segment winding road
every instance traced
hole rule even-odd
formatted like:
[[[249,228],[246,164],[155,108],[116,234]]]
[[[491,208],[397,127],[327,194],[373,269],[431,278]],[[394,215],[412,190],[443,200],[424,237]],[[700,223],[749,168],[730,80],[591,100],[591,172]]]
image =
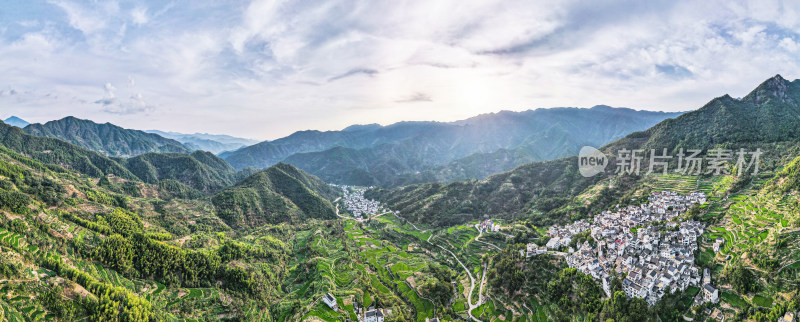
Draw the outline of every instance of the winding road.
[[[479,306],[482,300],[482,286],[479,290],[479,298],[477,303],[472,304],[472,298],[471,294],[473,293],[475,286],[475,279],[469,270],[460,260],[453,252],[443,247],[444,246],[433,244],[436,246],[451,254],[467,273],[470,280],[470,288],[468,294],[468,314],[470,318],[474,321],[480,322],[480,320],[473,316],[471,312],[473,309]],[[485,278],[485,269],[484,271],[483,278]]]
[[[431,238],[435,235],[432,233],[425,241],[440,248],[454,257],[454,258],[465,271],[470,279],[470,286],[467,299],[468,309],[468,314],[471,319],[476,322],[483,322],[471,314],[472,310],[478,307],[484,302],[483,291],[486,281],[486,264],[483,265],[481,280],[479,286],[478,284],[479,290],[478,301],[475,303],[472,302],[472,294],[474,290],[476,282],[475,278],[469,270],[452,251],[440,245],[432,243]],[[495,244],[479,240],[483,233],[479,229],[479,234],[475,239],[475,241],[488,245],[498,250],[503,250]],[[397,217],[402,219],[416,230],[423,233],[429,230],[421,230],[405,218],[398,216]],[[341,218],[354,219],[350,217],[346,217],[339,214],[339,206],[337,203],[336,208],[336,215]],[[476,223],[476,230],[478,226]],[[426,298],[428,300],[432,302],[431,300]]]

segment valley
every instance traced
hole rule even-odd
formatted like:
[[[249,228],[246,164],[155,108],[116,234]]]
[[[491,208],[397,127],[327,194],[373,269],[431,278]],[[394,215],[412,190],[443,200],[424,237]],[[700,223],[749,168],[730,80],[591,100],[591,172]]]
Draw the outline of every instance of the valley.
[[[0,15],[0,322],[443,322],[800,322],[800,1],[540,1],[488,0],[388,1],[272,1],[34,0],[3,3]]]
[[[399,187],[331,184],[291,164],[280,162],[265,169],[236,169],[225,160],[207,151],[149,152],[127,158],[113,157],[46,135],[34,136],[16,127],[0,124],[0,272],[0,311],[3,320],[180,321],[233,320],[256,321],[544,321],[593,320],[656,321],[726,319],[773,321],[797,310],[800,281],[800,198],[800,145],[789,127],[752,127],[753,135],[730,140],[728,148],[757,146],[765,152],[758,172],[741,174],[729,163],[726,173],[615,173],[612,166],[592,178],[580,175],[576,156],[529,163],[479,180],[421,183]],[[762,93],[784,88],[776,97],[799,96],[795,83],[772,77],[742,101],[719,97],[699,110],[659,123],[644,132],[635,132],[600,148],[612,164],[619,162],[618,150],[655,146],[704,129],[688,127],[704,115],[736,114],[754,106],[767,115],[800,109],[796,104],[764,99]],[[722,133],[748,119],[731,116],[726,123],[715,123]],[[698,140],[701,149],[717,146],[716,141]]]

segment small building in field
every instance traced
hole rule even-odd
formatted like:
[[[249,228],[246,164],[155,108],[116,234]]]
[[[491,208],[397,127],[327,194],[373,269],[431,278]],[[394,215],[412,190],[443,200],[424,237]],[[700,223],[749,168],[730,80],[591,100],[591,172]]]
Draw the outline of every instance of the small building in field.
[[[338,311],[338,307],[337,303],[336,298],[331,295],[333,294],[327,293],[323,296],[322,301],[334,311]]]
[[[724,239],[718,238],[717,238],[713,245],[713,249],[715,253],[718,253],[721,249],[721,248],[724,244]]]

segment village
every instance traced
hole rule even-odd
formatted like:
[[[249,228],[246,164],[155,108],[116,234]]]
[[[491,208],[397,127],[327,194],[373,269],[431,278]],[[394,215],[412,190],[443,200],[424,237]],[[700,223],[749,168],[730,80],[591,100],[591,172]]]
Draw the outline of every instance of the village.
[[[562,226],[551,226],[547,232],[549,239],[544,246],[528,244],[525,254],[527,258],[547,253],[563,257],[568,265],[600,281],[607,296],[611,296],[611,284],[615,277],[621,278],[622,289],[628,297],[644,298],[648,304],[653,305],[666,294],[676,291],[684,291],[691,286],[700,288],[697,301],[717,303],[719,299],[719,291],[712,285],[709,269],[702,271],[695,265],[695,251],[698,247],[698,238],[703,234],[705,227],[703,223],[691,220],[684,220],[680,217],[693,205],[706,203],[706,195],[701,192],[693,192],[687,195],[682,195],[675,192],[663,191],[650,194],[647,203],[617,208],[613,211],[604,211],[590,220],[584,219]],[[343,204],[358,221],[370,215],[388,211],[377,202],[364,197],[365,188],[340,186],[344,190]],[[501,225],[488,218],[476,224],[475,228],[481,233],[500,232]],[[382,321],[383,311],[371,308],[359,311],[359,321]],[[717,239],[713,246],[716,251],[725,241]],[[330,305],[335,303],[332,297],[327,301],[323,301]],[[579,243],[571,242],[576,238],[580,239]]]
[[[343,203],[345,208],[352,213],[356,220],[362,220],[369,215],[379,214],[386,211],[380,204],[378,201],[371,200],[364,197],[364,193],[368,188],[341,185],[339,186],[343,191]]]
[[[543,248],[531,243],[527,245],[527,257],[548,253],[565,257],[568,265],[601,281],[607,296],[611,296],[610,286],[615,273],[622,278],[622,288],[629,297],[643,298],[652,306],[668,292],[683,290],[692,285],[702,289],[702,301],[716,303],[719,299],[719,291],[711,285],[710,272],[706,270],[701,274],[695,264],[694,251],[698,248],[697,241],[704,231],[704,224],[696,221],[677,221],[693,204],[706,202],[706,196],[700,192],[681,195],[674,192],[663,191],[651,194],[648,198],[649,203],[637,206],[617,207],[616,211],[604,211],[589,221],[584,219],[565,226],[551,226],[548,231],[550,239]],[[579,234],[588,234],[593,242],[589,242],[588,238],[581,244],[569,246],[573,238]],[[722,242],[716,241],[717,247]]]

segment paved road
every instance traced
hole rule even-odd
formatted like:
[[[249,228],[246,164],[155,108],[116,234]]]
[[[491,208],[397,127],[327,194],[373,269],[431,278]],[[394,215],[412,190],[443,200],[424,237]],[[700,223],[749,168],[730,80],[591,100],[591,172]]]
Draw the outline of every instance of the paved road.
[[[472,310],[480,305],[481,299],[480,289],[479,292],[479,298],[478,303],[472,303],[472,299],[471,294],[473,293],[475,286],[475,279],[469,270],[460,260],[456,255],[449,250],[440,245],[434,245],[451,254],[467,273],[470,280],[470,286],[468,300],[468,314],[470,318],[474,321],[480,322],[480,320],[473,316],[471,312]],[[485,270],[484,272],[484,279],[485,277]]]

